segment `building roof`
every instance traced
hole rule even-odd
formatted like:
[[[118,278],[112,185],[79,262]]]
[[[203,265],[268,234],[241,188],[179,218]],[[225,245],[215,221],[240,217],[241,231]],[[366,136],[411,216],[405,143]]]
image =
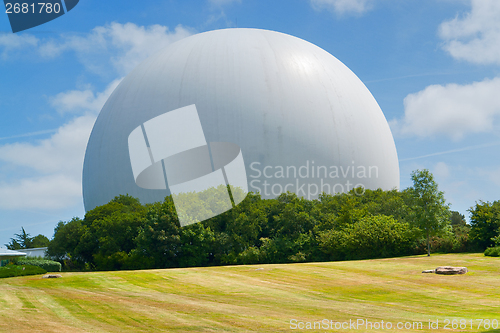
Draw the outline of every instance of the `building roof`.
[[[26,253],[0,248],[0,260],[13,259],[11,258],[26,256]]]

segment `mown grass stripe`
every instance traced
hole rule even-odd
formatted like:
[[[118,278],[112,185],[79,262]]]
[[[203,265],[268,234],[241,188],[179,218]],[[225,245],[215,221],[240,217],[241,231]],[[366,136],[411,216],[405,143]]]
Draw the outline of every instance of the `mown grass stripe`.
[[[308,321],[327,319],[338,321],[361,318],[373,321],[415,321],[427,323],[429,319],[500,319],[500,259],[486,258],[479,254],[452,254],[375,260],[281,265],[260,265],[133,271],[78,273],[62,273],[62,279],[42,279],[38,277],[24,277],[0,279],[0,331],[6,331],[4,323],[10,328],[36,327],[37,332],[71,331],[106,332],[291,332],[289,321],[293,319]],[[443,264],[469,267],[471,273],[461,276],[444,276],[420,273],[424,269],[434,268]],[[404,332],[422,332],[422,330],[404,330]],[[467,329],[466,332],[488,331]]]

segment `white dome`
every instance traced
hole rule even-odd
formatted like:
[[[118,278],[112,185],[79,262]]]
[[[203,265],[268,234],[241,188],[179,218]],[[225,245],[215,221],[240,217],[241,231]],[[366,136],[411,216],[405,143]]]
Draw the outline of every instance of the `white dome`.
[[[88,143],[83,170],[83,194],[86,211],[106,203],[117,195],[126,194],[139,198],[142,203],[161,201],[169,193],[168,189],[144,189],[135,183],[128,146],[128,137],[137,127],[156,116],[195,104],[207,142],[228,142],[236,144],[241,148],[247,175],[249,191],[260,191],[263,197],[271,198],[286,190],[308,198],[316,198],[319,192],[339,192],[355,185],[371,189],[388,189],[399,188],[399,168],[397,154],[391,131],[379,106],[364,84],[343,64],[329,53],[306,41],[281,33],[255,29],[225,29],[198,34],[176,42],[142,63],[124,79],[108,99],[97,120]]]

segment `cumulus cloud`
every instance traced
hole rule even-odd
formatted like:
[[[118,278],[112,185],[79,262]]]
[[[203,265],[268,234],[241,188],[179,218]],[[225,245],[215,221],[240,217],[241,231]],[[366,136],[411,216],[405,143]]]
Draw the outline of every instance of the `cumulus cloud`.
[[[16,51],[23,49],[27,47],[35,47],[39,44],[39,39],[31,35],[25,34],[0,34],[0,45],[1,55],[2,59],[6,60],[9,56],[11,54]]]
[[[97,114],[101,109],[108,98],[121,81],[123,79],[115,79],[103,92],[95,93],[92,89],[80,90],[73,90],[60,93],[50,99],[51,104],[60,114],[82,112],[80,111],[91,112]]]
[[[60,209],[72,206],[81,201],[81,184],[77,182],[74,178],[63,175],[48,175],[50,176],[30,179],[21,179],[20,182],[13,184],[0,184],[0,206],[4,209],[47,209],[51,210],[56,209]]]
[[[22,142],[7,144],[0,146],[0,161],[11,169],[19,171],[25,171],[31,176],[7,181],[0,181],[0,207],[6,209],[37,209],[52,210],[64,208],[81,202],[82,192],[81,181],[84,156],[87,143],[98,113],[109,96],[122,79],[118,79],[111,82],[104,91],[95,93],[90,90],[74,90],[58,94],[51,99],[52,106],[61,113],[79,111],[83,113],[62,126],[49,138],[32,143]]]
[[[46,38],[40,39],[28,34],[0,34],[0,56],[4,59],[11,57],[17,51],[33,50],[44,59],[52,59],[61,55],[66,52],[73,52],[81,63],[89,70],[95,73],[109,72],[111,68],[121,76],[127,74],[141,62],[151,55],[174,42],[194,34],[192,29],[179,25],[173,30],[161,25],[139,26],[133,23],[122,24],[114,22],[108,25],[96,27],[86,34],[62,34],[55,38]]]
[[[491,132],[499,126],[500,102],[498,95],[500,88],[500,77],[463,85],[454,84],[442,85],[432,85],[419,92],[410,94],[404,99],[405,114],[402,120],[392,120],[391,125],[392,129],[397,133],[405,135],[415,135],[421,137],[429,137],[445,135],[457,141],[468,134]],[[480,64],[500,64],[500,6],[500,1],[494,0],[471,0],[471,11],[463,15],[442,23],[439,28],[439,35],[444,41],[443,47],[454,58]]]
[[[471,0],[471,11],[462,16],[442,23],[439,28],[439,36],[445,41],[444,48],[447,51],[455,58],[464,60],[480,64],[500,64],[500,1],[496,0]]]
[[[49,98],[50,105],[60,114],[74,114],[75,118],[61,126],[49,138],[36,141],[11,143],[0,146],[0,167],[9,173],[9,177],[0,177],[0,209],[33,209],[54,210],[66,208],[81,203],[82,192],[81,181],[84,156],[87,143],[97,115],[109,96],[122,79],[115,79],[103,91],[97,92],[91,87],[80,90],[68,90]],[[106,67],[112,67],[114,77],[122,77],[147,57],[174,42],[192,34],[190,30],[179,25],[172,32],[166,26],[154,25],[146,27],[128,23],[124,24],[113,23],[95,28],[89,33],[84,35],[62,35],[55,39],[45,39],[41,40],[29,35],[0,35],[0,55],[8,57],[13,51],[31,47],[48,60],[71,51],[87,70],[98,72]],[[30,137],[34,133],[29,133],[18,137]]]
[[[319,11],[325,9],[332,11],[338,15],[351,14],[362,14],[372,9],[373,5],[373,0],[311,0],[311,4],[314,9]]]
[[[19,170],[27,170],[30,176],[18,179],[0,182],[0,207],[5,209],[34,208],[49,210],[63,208],[81,201],[81,173],[86,145],[96,117],[92,115],[86,115],[77,118],[59,128],[57,132],[47,139],[41,140],[35,143],[16,143],[0,146],[0,161]]]
[[[404,100],[405,113],[403,119],[391,121],[391,128],[397,133],[404,135],[415,135],[421,137],[432,137],[442,135],[448,136],[454,140],[460,140],[465,134],[474,133],[491,132],[497,124],[500,113],[500,100],[497,95],[500,90],[500,77],[464,85],[453,84],[441,85],[432,85],[419,92],[408,95]]]
[[[41,140],[36,143],[24,143],[26,142],[7,144],[0,147],[0,160],[11,163],[16,166],[22,167],[26,167],[43,174],[48,174],[61,171],[68,173],[80,173],[79,167],[83,159],[81,152],[85,150],[87,140],[95,120],[95,116],[88,115],[77,118],[59,128],[58,131],[49,138]]]
[[[127,73],[149,56],[174,42],[186,37],[190,36],[193,32],[189,29],[179,25],[171,32],[168,27],[159,25],[153,25],[146,27],[137,25],[133,23],[120,24],[115,22],[105,26],[99,26],[95,28],[88,34],[83,36],[77,35],[63,35],[60,39],[47,41],[40,45],[39,50],[40,54],[44,57],[49,58],[58,56],[64,52],[73,51],[84,65],[89,69],[93,71],[98,72],[106,68],[110,63],[119,74],[123,75]]]
[[[444,179],[448,178],[450,176],[450,172],[449,168],[447,164],[443,162],[438,162],[434,167],[434,168],[433,172],[436,177]]]

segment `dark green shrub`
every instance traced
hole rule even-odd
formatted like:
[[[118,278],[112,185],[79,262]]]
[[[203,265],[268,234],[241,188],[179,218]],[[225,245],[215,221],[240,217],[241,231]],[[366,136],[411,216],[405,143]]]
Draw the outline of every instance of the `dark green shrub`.
[[[28,265],[37,266],[47,271],[48,272],[60,272],[61,270],[61,263],[55,261],[43,259],[28,259],[24,258],[22,259],[18,259],[16,262],[17,265]]]
[[[449,230],[441,235],[432,237],[430,241],[431,247],[432,252],[451,253],[459,253],[466,252],[471,248],[471,244],[469,240],[469,234],[470,226],[459,226],[455,225]],[[426,240],[422,239],[419,247],[425,250],[421,253],[425,252]]]
[[[35,275],[44,274],[48,272],[44,269],[36,266],[28,265],[18,266],[20,265],[7,265],[9,266],[1,267],[0,270],[0,278],[4,278],[22,276]]]
[[[331,230],[320,232],[318,238],[320,248],[334,260],[349,260],[379,258],[406,255],[410,254],[413,246],[413,231],[409,225],[410,224],[397,222],[393,217],[381,215],[377,216],[366,216],[362,218],[357,222],[346,226],[339,230]]]
[[[500,257],[500,246],[495,247],[487,248],[484,253],[485,256],[498,257]]]

